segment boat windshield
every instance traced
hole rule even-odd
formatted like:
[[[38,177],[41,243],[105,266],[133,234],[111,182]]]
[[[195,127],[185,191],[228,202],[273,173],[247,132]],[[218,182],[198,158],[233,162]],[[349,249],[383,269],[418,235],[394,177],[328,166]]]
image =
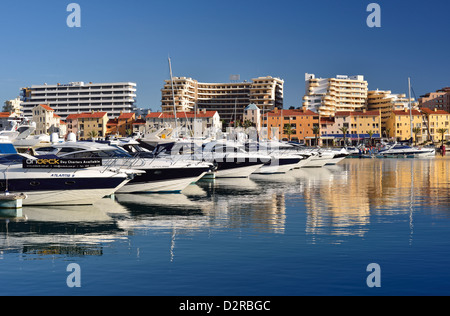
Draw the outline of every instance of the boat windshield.
[[[411,147],[404,145],[399,144],[397,145],[396,145],[392,148],[395,149],[410,149]]]
[[[0,164],[5,165],[17,164],[21,164],[23,161],[24,157],[18,154],[12,154],[8,155],[4,155],[0,156]]]
[[[61,157],[65,158],[74,158],[72,159],[79,158],[132,158],[132,156],[124,151],[119,149],[115,149],[117,150],[97,150],[81,151],[67,154]]]
[[[9,143],[0,143],[0,154],[16,154],[17,152],[13,144]]]
[[[191,142],[174,142],[170,143],[160,144],[156,146],[152,153],[157,156],[160,155],[191,155],[197,153],[201,153],[201,148],[199,147],[195,144]]]

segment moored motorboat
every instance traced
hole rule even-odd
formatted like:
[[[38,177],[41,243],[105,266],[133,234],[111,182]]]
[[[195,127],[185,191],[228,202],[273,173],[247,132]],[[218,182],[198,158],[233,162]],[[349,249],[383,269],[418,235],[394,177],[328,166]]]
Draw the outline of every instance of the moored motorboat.
[[[38,149],[36,153],[49,152],[62,158],[88,158],[90,157],[101,158],[105,165],[117,167],[123,169],[137,169],[145,172],[139,176],[133,179],[128,183],[117,191],[117,193],[179,193],[192,183],[197,181],[213,168],[212,164],[196,161],[175,160],[170,158],[140,156],[138,155],[132,156],[127,152],[118,147],[100,143],[90,142],[65,142]]]
[[[414,147],[404,144],[394,142],[396,143],[388,144],[381,148],[376,155],[377,157],[384,158],[397,158],[401,157],[408,158],[416,158],[435,157],[436,153],[436,149],[432,147]]]
[[[214,174],[215,178],[246,178],[272,159],[270,156],[257,153],[250,153],[245,151],[240,143],[225,141],[209,141],[205,142],[187,141],[182,141],[164,142],[155,146],[154,153],[160,157],[173,157],[173,159],[180,159],[197,161],[199,160],[214,164],[215,168]]]
[[[0,180],[0,187],[2,191],[14,194],[24,194],[23,205],[85,205],[92,204],[96,201],[106,196],[113,194],[127,183],[139,172],[129,170],[127,173],[119,169],[110,168],[99,165],[83,166],[71,165],[67,165],[63,167],[58,164],[64,160],[41,159],[24,154],[8,154],[0,157],[0,174],[3,174]]]

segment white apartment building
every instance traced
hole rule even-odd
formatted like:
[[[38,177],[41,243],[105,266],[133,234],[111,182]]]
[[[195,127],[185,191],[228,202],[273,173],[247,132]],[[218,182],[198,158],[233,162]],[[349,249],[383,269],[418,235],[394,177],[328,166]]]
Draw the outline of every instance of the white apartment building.
[[[22,102],[19,97],[16,98],[11,100],[6,100],[4,103],[3,112],[8,112],[17,114],[19,116],[23,115],[22,114],[22,105],[21,107]]]
[[[208,130],[222,130],[222,125],[221,118],[218,112],[216,111],[196,110],[198,111],[183,112],[177,113],[177,116],[171,113],[157,112],[152,112],[146,115],[146,131],[154,131],[163,128],[168,128],[172,129],[179,127],[187,136],[202,137],[204,132]]]
[[[262,130],[261,129],[261,111],[255,104],[251,104],[244,109],[243,123],[247,120],[253,123],[258,131]]]
[[[333,116],[340,111],[352,111],[363,110],[366,104],[368,89],[368,83],[364,80],[364,76],[360,75],[353,76],[339,75],[334,78],[316,78],[314,74],[305,73],[306,86],[305,95],[303,98],[303,105],[304,109],[313,111],[323,116]]]
[[[106,112],[112,117],[118,117],[122,111],[126,113],[135,111],[136,93],[136,84],[131,82],[105,83],[96,83],[72,82],[68,84],[45,85],[34,85],[21,89],[21,98],[24,116],[31,118],[33,114],[32,111],[35,106],[41,104],[46,104],[56,111],[55,112],[64,119],[71,114],[95,111]]]
[[[201,83],[194,79],[185,77],[174,77],[173,80],[166,80],[162,91],[162,96],[161,103],[163,112],[173,113],[175,107],[177,112],[194,111],[200,109],[210,111],[217,111],[222,119],[227,122],[238,120],[242,121],[245,108],[250,104],[254,104],[260,108],[263,114],[276,108],[283,108],[283,89],[284,81],[278,78],[268,77],[253,78],[250,82],[210,83]]]
[[[55,110],[44,104],[35,106],[32,110],[33,116],[33,121],[36,125],[35,135],[58,133],[60,137],[64,137],[66,133],[66,128],[65,124],[61,121],[61,117],[55,113]]]

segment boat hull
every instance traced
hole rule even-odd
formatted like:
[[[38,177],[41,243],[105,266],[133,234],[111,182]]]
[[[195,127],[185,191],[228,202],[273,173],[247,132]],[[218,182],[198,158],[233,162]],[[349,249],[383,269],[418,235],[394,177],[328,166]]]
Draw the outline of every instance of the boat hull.
[[[130,166],[144,172],[133,179],[119,190],[116,193],[178,193],[182,191],[193,182],[196,182],[213,169],[213,164],[201,163],[197,161],[188,161],[177,164],[168,159],[152,160],[141,160],[148,163],[142,165],[138,164]],[[125,162],[120,162],[118,166],[124,167]]]
[[[241,167],[236,167],[236,165],[235,164],[233,168],[220,168],[223,167],[223,163],[222,165],[219,164],[218,168],[216,172],[216,178],[248,178],[251,174],[255,172],[263,166],[262,162],[261,164],[257,164],[245,165]]]
[[[131,178],[130,174],[115,172],[99,169],[61,170],[51,169],[31,170],[19,168],[11,168],[7,173],[6,179],[0,180],[0,189],[12,193],[24,193],[27,197],[22,202],[24,206],[29,205],[89,205],[102,198],[112,194],[125,185]]]
[[[256,174],[268,174],[285,173],[292,169],[294,169],[299,163],[302,159],[301,157],[294,157],[290,158],[273,158],[270,163],[264,165],[255,172],[253,173]]]
[[[144,182],[131,182],[124,186],[116,192],[117,194],[136,193],[180,193],[187,187],[191,184],[196,182],[204,176],[207,172],[204,172],[197,176],[180,178],[176,179],[166,180],[159,180]]]
[[[420,151],[400,152],[389,152],[379,153],[376,157],[383,158],[422,158],[435,157],[436,153],[434,149],[429,151]]]
[[[332,159],[327,157],[313,157],[312,159],[307,162],[302,166],[300,167],[305,168],[319,168],[324,166],[327,164],[332,162]]]
[[[116,191],[115,189],[87,189],[85,190],[65,190],[43,191],[39,191],[27,192],[27,198],[23,200],[23,206],[57,206],[80,205],[91,205],[106,196],[113,195]]]

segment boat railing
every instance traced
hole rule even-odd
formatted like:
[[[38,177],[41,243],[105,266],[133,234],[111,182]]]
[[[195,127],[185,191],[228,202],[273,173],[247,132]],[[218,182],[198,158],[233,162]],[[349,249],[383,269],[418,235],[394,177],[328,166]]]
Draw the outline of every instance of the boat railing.
[[[105,168],[101,171],[104,172],[115,168],[120,169],[137,169],[146,165],[146,163],[145,159],[141,157],[140,158],[138,154],[136,154],[130,157],[113,157],[105,159],[102,160],[108,162],[102,166]]]

